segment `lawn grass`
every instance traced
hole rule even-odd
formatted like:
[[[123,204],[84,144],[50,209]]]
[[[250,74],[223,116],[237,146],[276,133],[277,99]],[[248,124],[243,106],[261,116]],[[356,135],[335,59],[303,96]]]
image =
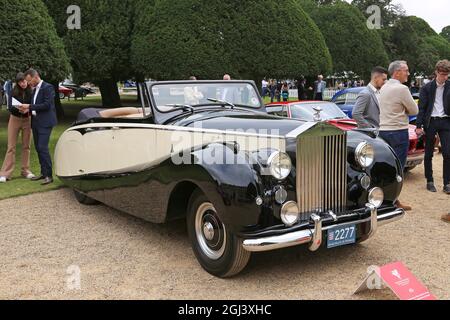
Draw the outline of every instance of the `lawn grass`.
[[[8,198],[26,195],[34,193],[50,191],[63,187],[61,181],[55,176],[55,183],[44,187],[40,185],[40,182],[31,182],[21,177],[21,136],[17,145],[16,158],[16,167],[11,181],[5,184],[0,184],[0,200]],[[54,150],[57,142],[62,133],[72,124],[81,110],[87,107],[101,107],[101,98],[98,96],[89,96],[82,101],[80,100],[63,101],[63,105],[65,116],[53,130],[50,142],[50,151],[53,160]],[[7,147],[7,129],[9,117],[9,113],[5,109],[5,105],[0,112],[0,166],[2,165]],[[40,175],[40,167],[36,151],[35,152],[34,143],[32,143],[31,158],[30,164],[31,170],[35,175]],[[122,102],[124,106],[140,106],[136,100],[136,96],[127,95],[122,97]]]

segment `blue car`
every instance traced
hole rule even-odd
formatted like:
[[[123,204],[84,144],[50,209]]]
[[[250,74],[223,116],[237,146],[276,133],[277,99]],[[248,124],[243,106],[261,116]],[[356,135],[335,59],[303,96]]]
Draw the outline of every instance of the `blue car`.
[[[354,88],[350,88],[342,90],[336,93],[330,102],[334,102],[349,118],[353,118],[352,115],[353,109],[356,103],[357,96],[366,88],[364,87],[358,87]],[[410,124],[415,124],[417,116],[410,116]],[[415,100],[419,97],[414,96]]]

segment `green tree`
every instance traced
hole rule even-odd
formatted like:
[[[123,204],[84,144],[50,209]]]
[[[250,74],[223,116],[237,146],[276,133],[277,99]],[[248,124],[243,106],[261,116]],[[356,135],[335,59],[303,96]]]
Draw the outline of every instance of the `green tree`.
[[[226,39],[231,51],[232,59],[236,66],[241,77],[252,79],[258,83],[265,76],[281,78],[295,78],[300,75],[309,76],[314,76],[320,73],[327,73],[331,71],[332,65],[331,57],[326,45],[325,40],[316,24],[306,13],[298,2],[293,0],[280,1],[268,0],[247,0],[249,1],[229,2],[230,22],[224,21],[228,28]]]
[[[450,42],[450,26],[446,26],[448,27],[443,28],[442,32],[439,34],[444,38],[449,42]]]
[[[317,27],[296,2],[291,0],[282,2],[265,0],[237,2],[231,1],[214,1],[204,2],[196,0],[177,0],[169,2],[165,1],[144,2],[137,15],[132,49],[132,57],[136,70],[144,70],[146,75],[161,79],[185,79],[192,74],[202,78],[221,79],[224,73],[229,73],[235,78],[244,78],[258,81],[266,76],[285,78],[297,76],[301,74],[314,74],[330,71],[331,60],[323,38]]]
[[[48,13],[47,9],[41,0],[25,0],[21,1],[9,0],[0,0],[0,79],[14,79],[17,72],[24,71],[30,67],[39,70],[43,78],[51,83],[56,84],[67,76],[70,72],[70,64],[64,48],[63,42],[57,34],[54,23]],[[62,109],[57,107],[58,115],[62,116]]]
[[[137,11],[133,35],[131,55],[134,69],[140,73],[161,80],[188,79],[192,74],[201,79],[214,79],[221,78],[224,73],[236,73],[232,67],[224,32],[223,19],[221,15],[222,3],[218,1],[211,1],[205,2],[196,0],[156,1],[139,0],[136,4]]]
[[[366,24],[366,20],[360,11],[356,8],[344,2],[338,2],[332,5],[319,6],[312,10],[310,14],[324,36],[332,57],[335,73],[340,73],[346,71],[352,71],[366,79],[369,78],[371,68],[377,65],[386,66],[388,63],[388,56],[384,48],[382,40],[379,34],[374,30],[369,30]]]
[[[58,27],[58,31],[63,38],[73,67],[75,80],[79,82],[92,82],[99,85],[102,96],[102,105],[110,107],[115,107],[121,105],[117,84],[118,81],[127,79],[134,74],[130,66],[131,33],[133,28],[134,1],[130,0],[63,0],[57,1],[45,0]],[[65,11],[69,5],[78,5],[81,10],[81,30],[69,30],[66,26],[68,15]]]
[[[392,45],[391,56],[392,60],[400,59],[408,61],[412,74],[430,74],[434,69],[436,62],[441,59],[450,59],[450,46],[448,42],[431,28],[427,22],[420,18],[413,16],[401,17],[390,30],[389,37],[389,41]]]

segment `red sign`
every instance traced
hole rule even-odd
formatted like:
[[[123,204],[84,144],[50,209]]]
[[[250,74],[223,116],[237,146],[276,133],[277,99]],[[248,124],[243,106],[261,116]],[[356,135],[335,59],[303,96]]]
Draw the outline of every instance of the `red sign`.
[[[392,289],[393,292],[402,300],[437,300],[422,283],[418,281],[414,275],[400,262],[391,264],[387,265],[380,268],[377,272],[380,277],[385,284]]]
[[[388,286],[396,295],[400,300],[437,300],[422,283],[420,283],[412,273],[400,262],[396,262],[382,267],[372,266],[368,270],[368,275],[366,278],[355,292],[354,295],[367,290],[380,290]]]

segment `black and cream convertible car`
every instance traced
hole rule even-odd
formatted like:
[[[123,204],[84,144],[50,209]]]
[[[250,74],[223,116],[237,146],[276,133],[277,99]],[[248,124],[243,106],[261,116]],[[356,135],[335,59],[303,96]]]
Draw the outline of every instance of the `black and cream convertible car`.
[[[307,122],[268,115],[254,83],[247,81],[184,81],[180,82],[151,82],[141,85],[142,109],[88,110],[82,113],[79,120],[61,136],[56,148],[56,174],[65,184],[73,189],[76,197],[83,204],[102,203],[154,223],[164,223],[177,219],[186,219],[189,236],[195,256],[205,270],[218,277],[228,277],[238,274],[247,264],[252,252],[259,252],[306,244],[312,252],[322,247],[330,248],[362,242],[373,236],[379,226],[398,220],[404,216],[404,211],[393,206],[402,191],[403,177],[399,162],[390,147],[372,132],[345,131],[324,122]]]

